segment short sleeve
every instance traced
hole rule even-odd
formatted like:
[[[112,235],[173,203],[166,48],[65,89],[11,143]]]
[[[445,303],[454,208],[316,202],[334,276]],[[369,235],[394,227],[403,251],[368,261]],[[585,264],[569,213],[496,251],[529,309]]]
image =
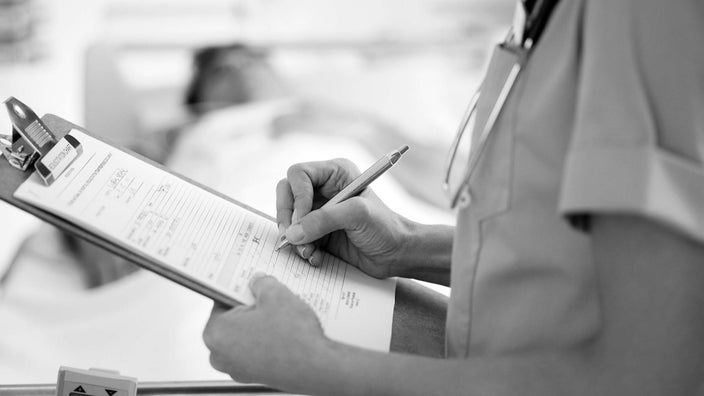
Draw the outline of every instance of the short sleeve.
[[[704,241],[704,44],[704,2],[696,0],[595,0],[585,2],[580,51],[580,66],[574,129],[566,156],[560,195],[560,209],[563,214],[573,215],[603,212],[642,215],[674,227],[697,240]]]

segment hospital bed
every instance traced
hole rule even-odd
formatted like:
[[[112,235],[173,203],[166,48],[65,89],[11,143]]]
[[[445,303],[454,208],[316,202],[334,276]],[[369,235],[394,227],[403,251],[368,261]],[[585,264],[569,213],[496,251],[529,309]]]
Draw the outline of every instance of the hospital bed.
[[[207,396],[250,395],[280,395],[281,393],[273,389],[258,385],[244,385],[236,384],[230,381],[202,381],[198,382],[154,382],[140,383],[137,393],[138,396],[172,396],[179,395],[188,396],[192,395]],[[0,395],[7,396],[55,396],[56,388],[56,384],[38,384],[36,385],[0,385]]]

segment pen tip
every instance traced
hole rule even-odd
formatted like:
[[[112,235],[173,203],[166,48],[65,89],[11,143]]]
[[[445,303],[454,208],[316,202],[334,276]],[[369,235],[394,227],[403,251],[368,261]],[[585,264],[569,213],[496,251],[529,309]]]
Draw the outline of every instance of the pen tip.
[[[398,150],[400,154],[402,154],[409,150],[409,146],[407,145],[405,145]]]
[[[289,243],[287,239],[286,240],[285,235],[282,235],[277,246],[276,246],[274,250],[277,251],[278,251]]]

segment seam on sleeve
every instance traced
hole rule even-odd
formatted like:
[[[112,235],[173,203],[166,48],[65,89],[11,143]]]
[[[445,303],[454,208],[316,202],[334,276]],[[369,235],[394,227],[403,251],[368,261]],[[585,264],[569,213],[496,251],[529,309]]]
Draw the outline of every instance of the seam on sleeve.
[[[602,147],[584,148],[571,151],[567,156],[559,203],[559,212],[565,215],[592,213],[625,213],[645,216],[666,224],[704,243],[704,169],[691,162],[666,151],[652,147],[640,146],[638,147]]]

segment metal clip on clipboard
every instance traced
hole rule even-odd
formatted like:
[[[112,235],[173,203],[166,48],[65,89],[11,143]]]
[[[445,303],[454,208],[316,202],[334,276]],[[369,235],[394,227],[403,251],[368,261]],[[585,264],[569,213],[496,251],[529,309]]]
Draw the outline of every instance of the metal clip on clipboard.
[[[45,184],[49,185],[55,180],[84,152],[79,141],[66,132],[73,130],[85,131],[80,127],[52,115],[39,118],[33,110],[13,96],[4,101],[13,126],[11,136],[0,135],[0,155],[8,161],[9,166],[0,162],[0,198],[66,231],[74,234],[113,252],[115,247],[72,224],[50,213],[44,212],[22,202],[12,199],[12,192],[24,181],[28,175],[21,176],[11,168],[24,172],[31,171],[32,165]],[[167,382],[140,382],[136,392],[137,396],[209,395],[213,396],[238,395],[279,395],[280,391],[265,386],[252,384],[240,384],[230,381],[169,381]],[[6,384],[0,378],[0,396],[56,396],[59,389],[58,384]],[[68,389],[68,393],[77,396],[97,396],[86,392],[89,388],[83,384]],[[131,260],[141,260],[138,256],[118,251],[121,256]],[[102,396],[121,396],[116,392],[111,395],[113,388],[95,394]],[[47,124],[54,126],[54,132]],[[7,179],[3,185],[3,177]],[[65,134],[62,138],[56,137]]]
[[[32,109],[14,97],[10,97],[4,102],[10,117],[13,127],[11,136],[0,136],[0,149],[2,153],[12,166],[22,171],[27,171],[32,165],[45,184],[49,185],[61,175],[82,153],[82,148],[79,142],[70,134],[61,139],[57,138]]]

